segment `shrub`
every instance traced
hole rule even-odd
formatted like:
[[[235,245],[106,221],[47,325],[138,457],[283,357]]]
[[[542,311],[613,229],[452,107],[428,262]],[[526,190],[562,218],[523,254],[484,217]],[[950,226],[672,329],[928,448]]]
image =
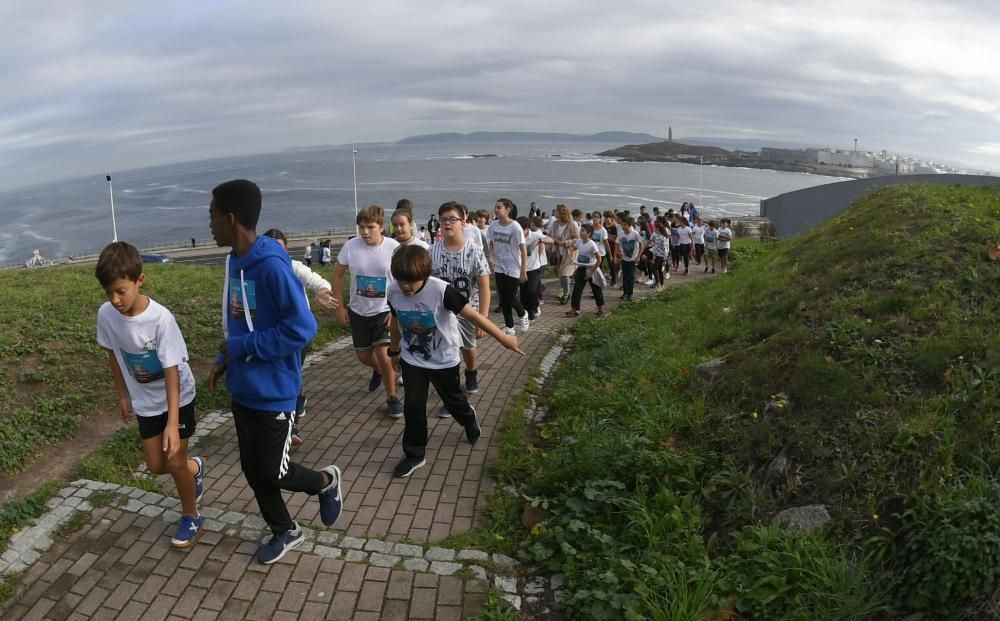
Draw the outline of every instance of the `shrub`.
[[[737,533],[734,553],[716,560],[724,575],[722,585],[725,591],[736,594],[735,609],[749,619],[780,620],[784,621],[845,620],[864,619],[880,610],[881,595],[873,591],[872,580],[863,566],[841,554],[818,534],[799,535],[777,526],[751,526]]]
[[[895,571],[895,590],[899,603],[917,611],[943,617],[952,615],[973,599],[989,595],[997,588],[1000,573],[1000,483],[974,479],[969,482],[932,495],[916,494],[910,498],[902,514],[891,564]]]

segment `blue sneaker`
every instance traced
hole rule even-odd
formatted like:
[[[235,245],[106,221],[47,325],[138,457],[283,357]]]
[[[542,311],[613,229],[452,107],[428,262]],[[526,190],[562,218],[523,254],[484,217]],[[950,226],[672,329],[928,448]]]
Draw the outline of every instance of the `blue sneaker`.
[[[206,470],[206,464],[201,456],[191,458],[198,464],[198,471],[194,476],[196,498],[196,502],[200,502],[202,498],[204,490],[204,478]]]
[[[473,418],[472,422],[468,423],[465,427],[466,436],[469,443],[473,445],[477,442],[481,435],[481,429],[474,407],[472,410]]]
[[[202,524],[203,526],[203,517],[195,517],[188,515],[182,515],[180,523],[175,535],[171,541],[172,545],[177,548],[186,548],[195,544],[203,533]]]
[[[371,392],[375,391],[381,384],[382,378],[378,371],[373,370],[373,372],[368,385],[368,391]]]
[[[298,427],[293,426],[291,438],[291,446],[294,448],[300,447],[303,442],[302,436]]]
[[[341,470],[333,464],[323,469],[322,472],[326,472],[330,477],[331,481],[320,493],[318,497],[320,504],[320,514],[323,524],[328,527],[333,525],[339,518],[342,512],[343,506],[343,502],[341,490]]]
[[[295,415],[295,420],[298,421],[306,415],[306,410],[308,403],[308,399],[305,395],[300,393],[297,398],[296,402]]]
[[[387,400],[387,412],[389,417],[397,419],[403,416],[404,412],[404,408],[402,403],[397,397],[393,396]]]
[[[293,522],[293,529],[285,532],[279,535],[274,535],[258,550],[257,559],[261,564],[269,565],[274,563],[281,559],[288,551],[300,545],[305,539],[304,533],[299,527],[297,522]]]

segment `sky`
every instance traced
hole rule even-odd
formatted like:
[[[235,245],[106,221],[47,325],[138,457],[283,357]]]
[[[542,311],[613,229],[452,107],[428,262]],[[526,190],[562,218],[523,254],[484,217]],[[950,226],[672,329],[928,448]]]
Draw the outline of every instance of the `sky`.
[[[886,149],[972,169],[1000,171],[1000,4],[992,0],[884,2],[880,1],[630,0],[467,0],[267,1],[5,0],[0,5],[0,189],[157,164],[277,151],[292,146],[397,140],[410,135],[449,131],[554,131],[580,133],[621,130],[664,135],[672,125],[675,141],[697,135],[790,142],[850,149],[856,137],[860,151]]]

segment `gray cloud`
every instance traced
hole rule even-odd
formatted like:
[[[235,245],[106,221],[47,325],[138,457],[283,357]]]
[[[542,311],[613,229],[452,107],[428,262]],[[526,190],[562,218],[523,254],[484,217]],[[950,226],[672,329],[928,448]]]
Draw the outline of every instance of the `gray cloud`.
[[[384,140],[433,131],[514,130],[591,132],[615,128],[661,134],[669,123],[677,136],[708,135],[796,140],[822,145],[849,146],[855,136],[864,148],[897,150],[978,168],[1000,170],[1000,75],[992,59],[1000,32],[1000,9],[988,2],[912,2],[903,6],[857,1],[792,3],[712,0],[696,3],[629,1],[368,2],[202,2],[140,3],[108,1],[82,3],[10,2],[0,9],[0,189],[62,177],[175,161],[276,150],[292,145]]]

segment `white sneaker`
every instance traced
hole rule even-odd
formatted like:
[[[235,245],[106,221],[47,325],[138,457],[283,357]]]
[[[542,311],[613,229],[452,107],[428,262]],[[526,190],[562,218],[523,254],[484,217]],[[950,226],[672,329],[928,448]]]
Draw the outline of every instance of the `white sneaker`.
[[[723,269],[722,272],[724,274],[728,273],[728,269]]]
[[[517,334],[516,333],[514,329],[515,328],[505,327],[500,330],[504,333],[504,334],[513,336]]]
[[[396,383],[399,387],[404,385],[403,378],[401,373],[400,373],[396,375]]]
[[[541,310],[542,312],[541,306],[539,306],[535,313],[536,319],[540,317],[542,313]]]
[[[520,319],[521,323],[521,327],[522,333],[528,331],[530,327],[530,320],[526,312]]]
[[[667,280],[671,277],[669,272],[668,271],[665,275],[665,280]]]
[[[647,279],[645,283],[648,286],[650,286],[654,284],[654,279]]]

